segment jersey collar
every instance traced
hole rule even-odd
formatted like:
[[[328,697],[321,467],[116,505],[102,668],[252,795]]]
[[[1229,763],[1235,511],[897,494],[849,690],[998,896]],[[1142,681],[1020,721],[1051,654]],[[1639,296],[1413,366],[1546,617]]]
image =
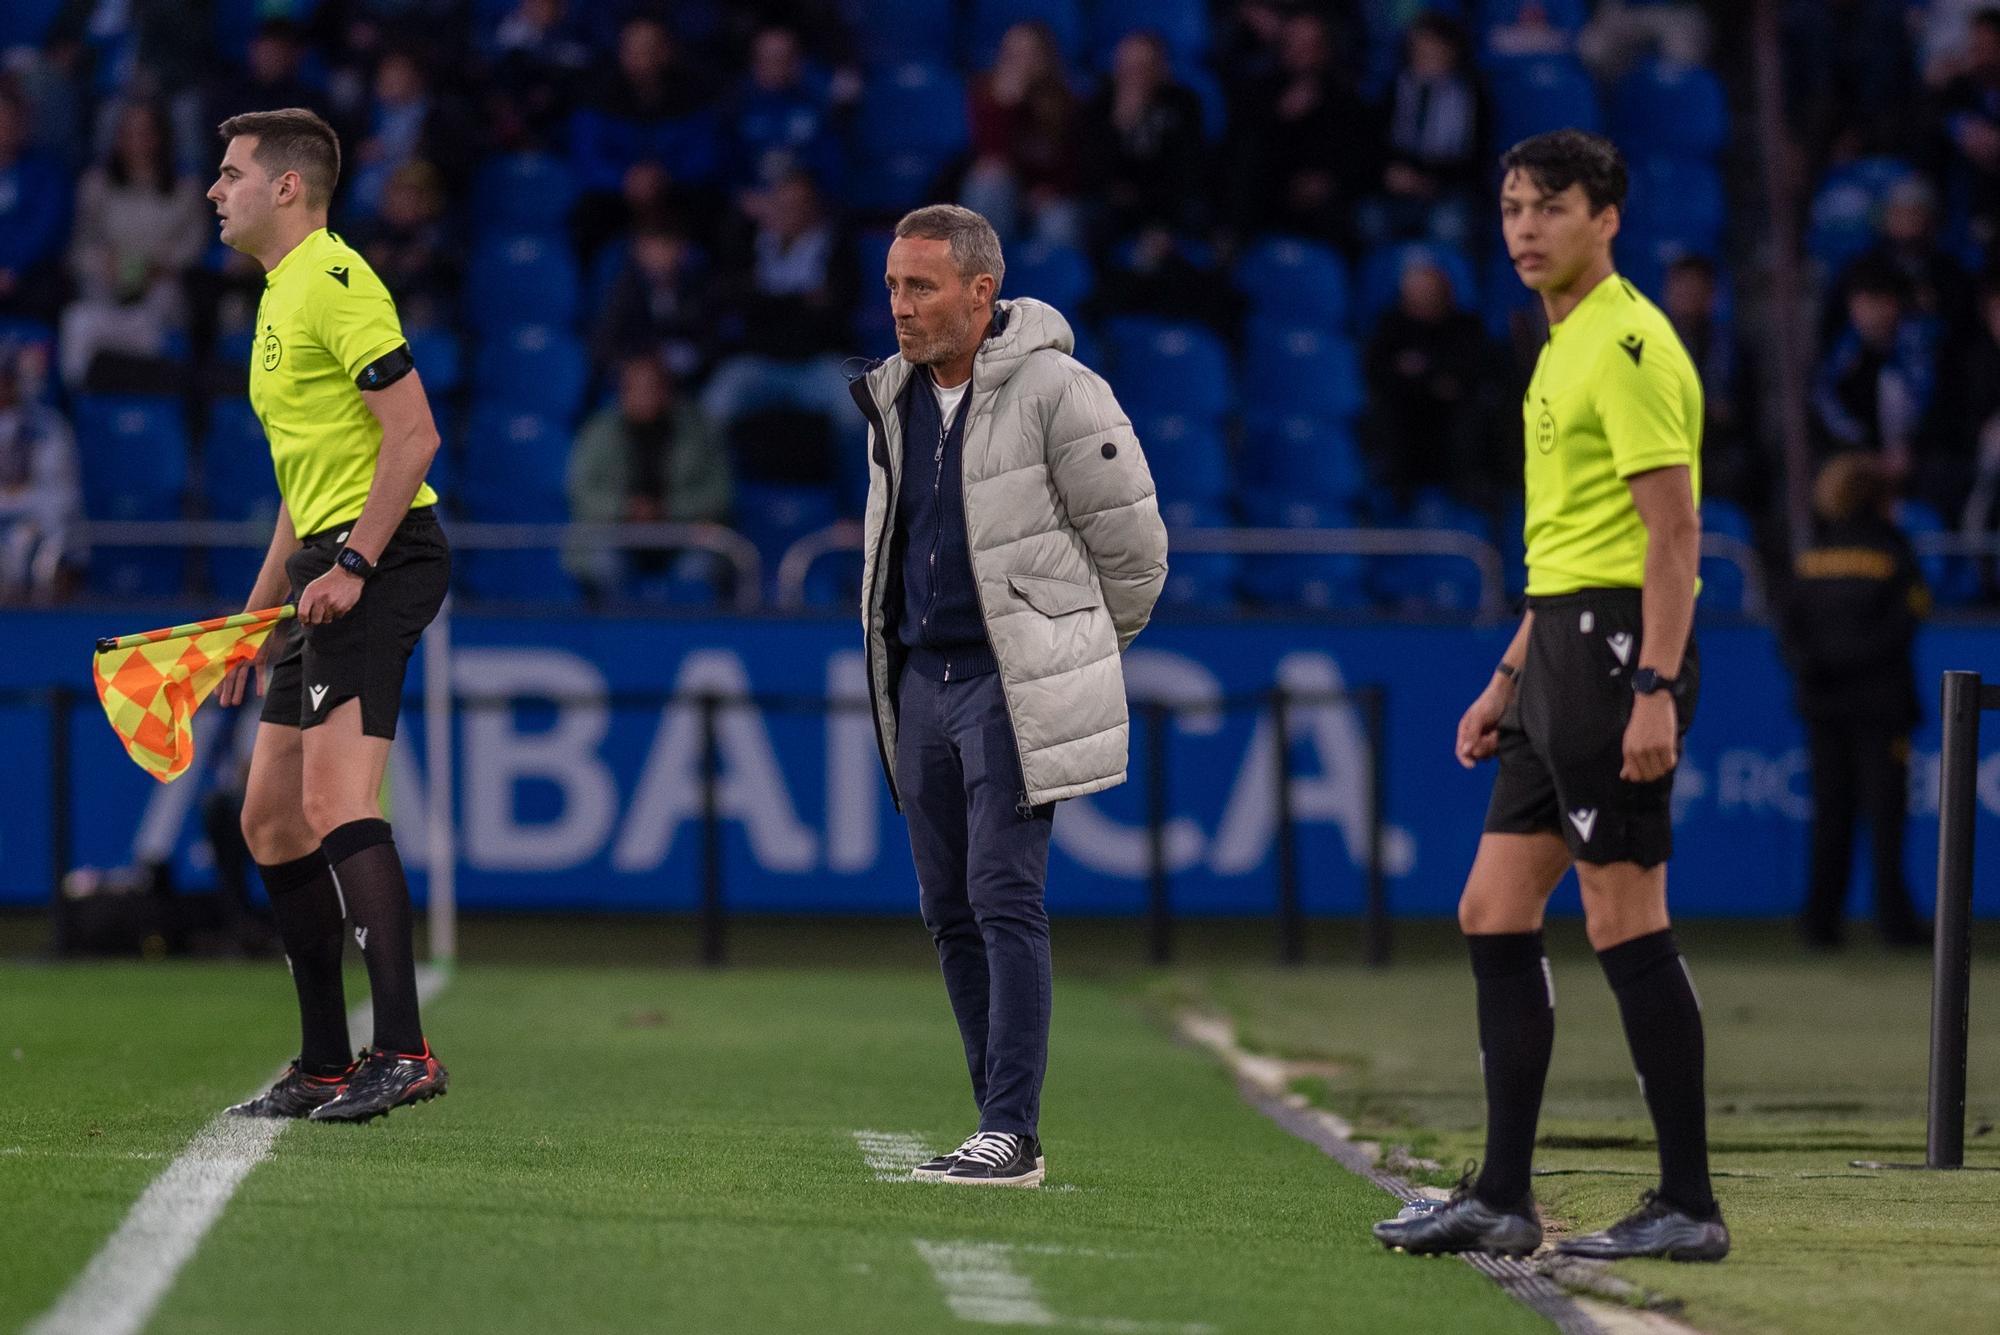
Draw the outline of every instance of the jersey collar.
[[[1581,324],[1589,312],[1608,302],[1618,289],[1621,279],[1615,268],[1607,274],[1563,319],[1550,326],[1549,335],[1552,342],[1561,329]]]
[[[308,251],[316,250],[322,238],[328,236],[328,228],[322,227],[308,234],[267,273],[266,286],[274,286],[287,271],[291,267]]]

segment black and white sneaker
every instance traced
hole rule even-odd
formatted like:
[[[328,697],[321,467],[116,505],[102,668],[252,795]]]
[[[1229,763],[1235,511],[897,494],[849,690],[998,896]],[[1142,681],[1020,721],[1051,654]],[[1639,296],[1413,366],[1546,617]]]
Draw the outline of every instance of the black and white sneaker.
[[[976,1133],[953,1150],[934,1157],[914,1167],[911,1171],[911,1177],[922,1180],[934,1180],[942,1177],[956,1165],[960,1157],[979,1139],[980,1133]]]
[[[959,1148],[954,1165],[936,1180],[953,1184],[1034,1187],[1042,1183],[1045,1173],[1045,1163],[1038,1138],[1010,1133],[985,1132],[976,1135]]]
[[[1718,1205],[1707,1217],[1697,1217],[1662,1199],[1654,1190],[1643,1193],[1639,1209],[1604,1230],[1561,1240],[1555,1248],[1562,1255],[1610,1261],[1635,1257],[1657,1257],[1684,1262],[1713,1262],[1723,1260],[1731,1249],[1731,1239]]]

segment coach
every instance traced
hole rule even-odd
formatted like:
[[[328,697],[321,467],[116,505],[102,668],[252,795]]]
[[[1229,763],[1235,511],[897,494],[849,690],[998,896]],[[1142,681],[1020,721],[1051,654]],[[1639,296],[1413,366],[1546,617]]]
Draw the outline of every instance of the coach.
[[[916,1176],[969,1185],[1037,1186],[1044,1174],[1037,1122],[1050,1024],[1051,966],[1044,890],[1055,801],[1113,787],[1127,776],[1127,713],[1120,655],[1145,625],[1166,576],[1166,536],[1140,445],[1105,381],[1072,357],[1073,335],[1061,313],[1035,300],[996,301],[1005,270],[997,235],[983,216],[958,206],[918,208],[897,225],[885,275],[900,351],[856,380],[851,390],[870,427],[862,602],[873,712],[891,791],[908,822],[924,920],[934,939],[980,1112],[979,1129],[956,1150],[916,1168]]]

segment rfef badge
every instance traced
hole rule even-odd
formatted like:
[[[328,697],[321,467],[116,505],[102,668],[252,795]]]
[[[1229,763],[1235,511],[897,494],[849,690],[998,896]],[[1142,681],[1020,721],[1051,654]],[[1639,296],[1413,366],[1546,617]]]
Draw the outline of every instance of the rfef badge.
[[[267,372],[276,371],[282,359],[282,345],[272,326],[267,325],[265,338],[262,343],[262,367]]]
[[[1542,410],[1536,421],[1535,432],[1535,440],[1538,451],[1543,454],[1550,454],[1555,446],[1557,429],[1555,420],[1548,408],[1546,397],[1542,401]]]

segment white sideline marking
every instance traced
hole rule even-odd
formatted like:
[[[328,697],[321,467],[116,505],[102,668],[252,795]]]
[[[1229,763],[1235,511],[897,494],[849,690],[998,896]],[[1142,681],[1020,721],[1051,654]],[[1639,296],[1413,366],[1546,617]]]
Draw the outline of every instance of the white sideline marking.
[[[267,1157],[290,1121],[234,1118],[219,1113],[156,1178],[56,1304],[24,1329],[24,1335],[135,1335],[150,1318],[246,1176]],[[417,978],[420,1001],[430,1001],[441,989],[447,975],[436,969],[419,965]],[[369,1028],[373,1010],[364,1003],[349,1014],[350,1030]]]
[[[1006,1244],[968,1241],[948,1242],[917,1239],[914,1245],[930,1269],[954,1317],[970,1324],[1026,1326],[1096,1332],[1102,1335],[1216,1335],[1216,1328],[1207,1324],[1140,1321],[1117,1318],[1067,1318],[1054,1311],[1043,1300],[1032,1279],[1013,1265],[1013,1256],[1021,1250],[1053,1255],[1088,1255],[1087,1250],[1074,1252],[1058,1247],[1016,1247]]]
[[[924,1143],[913,1135],[862,1129],[853,1131],[852,1135],[876,1181],[910,1181],[910,1170],[932,1157]]]

